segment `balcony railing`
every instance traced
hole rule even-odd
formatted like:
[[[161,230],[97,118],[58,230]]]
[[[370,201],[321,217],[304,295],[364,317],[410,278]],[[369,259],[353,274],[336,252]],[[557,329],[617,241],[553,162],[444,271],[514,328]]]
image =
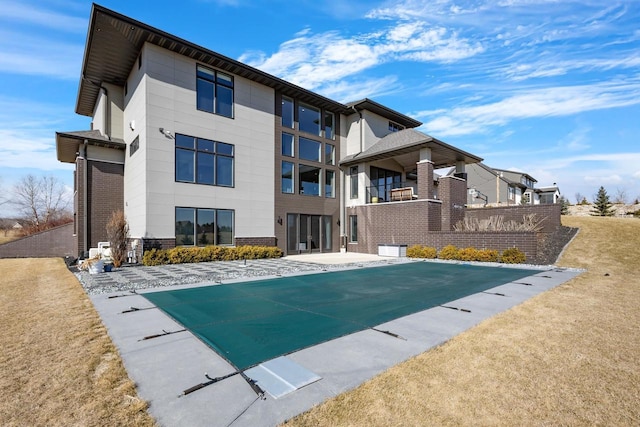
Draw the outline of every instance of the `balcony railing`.
[[[400,201],[405,201],[417,199],[417,195],[415,193],[415,181],[410,182],[395,182],[382,185],[372,186],[367,187],[367,203],[380,203]]]

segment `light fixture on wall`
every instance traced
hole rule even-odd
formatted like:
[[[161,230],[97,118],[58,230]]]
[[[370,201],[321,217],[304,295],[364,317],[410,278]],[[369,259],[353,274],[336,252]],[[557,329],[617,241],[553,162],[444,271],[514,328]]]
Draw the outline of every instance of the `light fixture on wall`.
[[[281,216],[278,216],[277,222],[280,226],[281,225],[283,224],[283,220]]]
[[[169,131],[165,129],[162,127],[160,127],[159,130],[165,137],[172,139],[174,139],[174,138],[173,134]]]

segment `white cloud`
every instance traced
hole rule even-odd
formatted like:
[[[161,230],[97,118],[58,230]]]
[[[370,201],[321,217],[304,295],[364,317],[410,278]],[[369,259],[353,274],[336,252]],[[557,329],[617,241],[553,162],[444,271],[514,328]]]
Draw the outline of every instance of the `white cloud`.
[[[562,86],[520,91],[499,101],[484,104],[468,105],[453,108],[443,115],[439,115],[423,125],[428,133],[445,136],[481,133],[491,128],[501,126],[515,120],[556,116],[565,116],[583,112],[629,106],[640,104],[640,81],[630,80],[624,81],[607,82],[591,85]],[[417,118],[434,116],[432,111],[425,111],[416,113]]]
[[[13,24],[19,23],[21,25],[33,25],[55,29],[57,31],[76,33],[82,33],[86,31],[88,26],[85,17],[81,18],[49,10],[43,7],[42,3],[37,4],[29,4],[24,1],[16,2],[18,1],[4,0],[2,3],[2,13],[0,16],[0,21],[7,21]]]
[[[632,177],[636,179],[640,179],[640,170],[632,174]]]
[[[402,61],[448,63],[473,56],[483,51],[483,47],[479,43],[470,41],[444,28],[429,26],[422,22],[400,23],[383,30],[348,38],[335,31],[315,35],[309,32],[299,33],[296,38],[281,44],[278,51],[268,56],[261,52],[250,51],[240,56],[239,60],[308,89],[322,91],[323,85],[358,74],[365,70],[387,62]]]

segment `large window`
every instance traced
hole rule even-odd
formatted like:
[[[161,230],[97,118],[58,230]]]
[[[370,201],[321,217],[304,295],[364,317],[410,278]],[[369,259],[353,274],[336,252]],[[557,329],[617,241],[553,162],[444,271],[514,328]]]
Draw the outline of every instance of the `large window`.
[[[197,95],[197,109],[203,111],[218,114],[227,117],[233,117],[234,82],[232,76],[198,65],[197,68],[197,83],[196,87]]]
[[[298,165],[299,173],[299,181],[298,179],[299,187],[299,193],[302,194],[312,196],[320,196],[320,190],[321,186],[320,181],[320,175],[321,169],[316,167],[301,164]]]
[[[287,193],[294,194],[294,164],[290,162],[282,161],[282,179],[281,183],[282,187],[282,193]]]
[[[179,182],[187,182],[230,187],[234,185],[234,145],[184,135],[176,134],[175,141],[175,155],[176,159],[175,180]]]
[[[320,110],[314,107],[312,107],[302,104],[298,104],[298,112],[299,130],[301,131],[310,133],[314,135],[321,136],[321,125]]]
[[[350,169],[350,179],[351,183],[350,190],[350,195],[351,199],[357,199],[358,197],[358,167],[353,165]]]
[[[377,197],[381,201],[390,201],[390,191],[395,188],[399,188],[401,185],[402,177],[402,173],[397,171],[393,171],[371,166],[370,170],[371,192],[371,197]]]
[[[325,173],[325,197],[330,198],[334,198],[335,196],[335,172],[331,170],[326,170]]]
[[[335,119],[334,114],[329,112],[325,112],[324,115],[324,126],[325,138],[330,139],[335,139],[335,135],[334,131],[335,127]]]
[[[283,156],[294,157],[294,135],[282,132],[282,136],[281,140],[282,148],[282,154]]]
[[[330,165],[335,165],[335,146],[329,143],[325,144],[325,164]]]
[[[349,218],[349,241],[353,243],[357,242],[358,241],[357,220],[357,216],[355,215],[350,215]]]
[[[191,246],[196,245],[200,246],[211,245],[233,245],[234,210],[216,209],[194,208],[177,207],[175,210],[175,237],[177,246]]]
[[[282,117],[281,115],[282,122],[282,126],[289,128],[294,128],[294,104],[292,100],[283,96],[282,101]]]
[[[321,162],[321,143],[316,141],[301,137],[299,137],[299,150],[298,155],[300,159],[308,160],[316,162]]]

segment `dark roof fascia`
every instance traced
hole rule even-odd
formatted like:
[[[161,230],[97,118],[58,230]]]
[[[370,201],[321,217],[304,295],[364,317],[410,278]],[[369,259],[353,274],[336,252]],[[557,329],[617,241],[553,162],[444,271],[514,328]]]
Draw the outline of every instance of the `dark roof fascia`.
[[[134,28],[150,33],[150,35],[140,42],[140,46],[123,46],[123,48],[136,49],[138,53],[145,41],[178,53],[185,50],[193,51],[190,57],[199,62],[211,65],[224,70],[263,84],[285,94],[320,106],[336,113],[347,113],[350,108],[343,104],[298,86],[250,66],[195,44],[146,24],[94,3],[92,7],[82,66],[82,71],[76,104],[76,113],[90,117],[94,112],[81,108],[81,100],[87,96],[92,96],[94,101],[89,104],[94,105],[97,98],[97,89],[92,94],[82,82],[87,82],[91,85],[98,87],[102,82],[98,76],[87,75],[88,63],[93,41],[93,36],[96,31],[95,27],[98,14],[103,14]],[[126,75],[118,76],[125,82],[134,63],[127,67]],[[207,62],[197,57],[208,58]],[[165,38],[167,42],[159,43]],[[105,82],[120,84],[122,82]]]
[[[76,132],[56,132],[56,149],[58,161],[69,163],[75,162],[75,153],[78,152],[80,145],[86,143],[90,145],[125,151],[126,149],[126,144],[123,140],[117,139],[110,140],[104,137],[98,137],[91,135],[98,131],[78,131]]]
[[[347,103],[346,106],[350,108],[354,108],[358,111],[367,110],[371,111],[381,116],[389,119],[407,128],[414,128],[422,125],[422,122],[419,121],[399,112],[365,97],[364,99]]]
[[[516,174],[520,174],[518,175],[524,176],[528,178],[534,182],[538,182],[537,180],[528,174],[523,172],[516,171],[504,169],[492,168],[495,170],[501,172],[506,172]]]

